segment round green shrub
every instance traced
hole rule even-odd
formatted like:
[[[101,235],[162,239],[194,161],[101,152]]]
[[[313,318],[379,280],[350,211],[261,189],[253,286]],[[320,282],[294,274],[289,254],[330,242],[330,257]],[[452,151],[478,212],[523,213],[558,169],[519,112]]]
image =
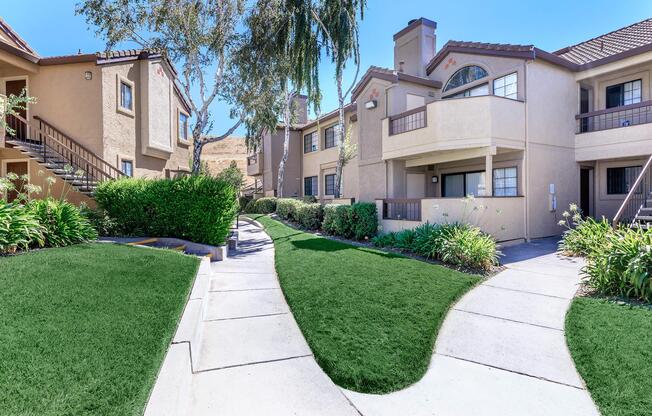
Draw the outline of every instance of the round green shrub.
[[[300,203],[296,211],[296,221],[304,227],[304,228],[313,230],[315,229],[319,229],[322,223],[323,219],[323,208],[321,204],[317,203]]]
[[[351,206],[347,205],[337,205],[335,209],[335,213],[333,222],[333,226],[334,234],[346,238],[351,238],[353,234],[352,230],[351,213]]]
[[[114,181],[102,182],[95,191],[95,197],[100,207],[115,221],[118,232],[123,235],[136,236],[172,237],[185,239],[195,242],[216,245],[223,244],[238,211],[238,206],[236,190],[231,184],[206,175],[193,175],[172,179],[126,178]]]
[[[254,209],[253,213],[264,214],[268,214],[276,212],[277,197],[263,197],[255,200]]]
[[[305,204],[299,200],[291,198],[279,198],[276,202],[276,208],[275,212],[281,219],[291,221],[298,221],[297,212],[301,205]]]
[[[350,222],[351,220],[351,229],[353,237],[359,240],[370,238],[376,235],[378,230],[378,223],[377,208],[375,203],[363,202],[358,202],[351,205]]]

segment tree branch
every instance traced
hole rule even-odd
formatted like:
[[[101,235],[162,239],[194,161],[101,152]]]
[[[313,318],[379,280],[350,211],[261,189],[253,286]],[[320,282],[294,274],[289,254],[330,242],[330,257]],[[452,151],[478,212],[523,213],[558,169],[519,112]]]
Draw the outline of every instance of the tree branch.
[[[223,140],[227,138],[241,125],[243,121],[243,117],[241,117],[229,130],[222,135],[221,136],[205,137],[201,140],[202,145],[219,141]]]

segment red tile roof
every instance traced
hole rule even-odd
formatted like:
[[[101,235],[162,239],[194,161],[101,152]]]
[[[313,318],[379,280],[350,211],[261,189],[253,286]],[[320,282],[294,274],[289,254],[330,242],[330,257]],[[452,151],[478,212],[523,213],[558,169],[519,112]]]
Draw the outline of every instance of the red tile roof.
[[[652,44],[652,19],[646,19],[639,22],[566,48],[553,53],[575,64],[582,65],[587,64],[623,53]]]

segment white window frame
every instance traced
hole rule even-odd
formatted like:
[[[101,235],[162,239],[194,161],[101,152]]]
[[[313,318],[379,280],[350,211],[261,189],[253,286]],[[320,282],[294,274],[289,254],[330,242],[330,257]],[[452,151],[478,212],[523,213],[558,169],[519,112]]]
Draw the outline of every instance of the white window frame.
[[[512,73],[493,79],[493,95],[515,100],[518,99],[518,72],[512,72]],[[508,88],[513,86],[513,92],[507,93]],[[513,77],[513,81],[509,78]],[[508,78],[510,82],[508,84]]]
[[[498,197],[513,197],[518,196],[519,191],[518,190],[519,184],[518,175],[519,175],[517,166],[505,166],[507,167],[494,168],[492,171],[492,184],[493,196]],[[497,186],[497,180],[512,179],[510,178],[515,178],[515,186],[505,186],[504,181],[502,186]],[[516,172],[514,176],[505,176],[508,170]],[[514,189],[514,194],[507,194],[505,191],[508,189]],[[503,173],[502,177],[498,178],[496,173],[501,170]],[[503,191],[502,195],[498,195],[497,190],[502,189]]]
[[[179,143],[186,145],[190,144],[189,135],[189,121],[190,117],[188,113],[179,108],[177,111],[177,139]],[[185,138],[181,136],[181,116],[186,116],[186,121],[184,130],[185,134]]]
[[[134,118],[135,112],[135,83],[132,81],[118,74],[117,76],[116,91],[116,96],[117,104],[116,102],[117,112]],[[131,88],[131,108],[127,108],[122,106],[122,86],[123,84]]]

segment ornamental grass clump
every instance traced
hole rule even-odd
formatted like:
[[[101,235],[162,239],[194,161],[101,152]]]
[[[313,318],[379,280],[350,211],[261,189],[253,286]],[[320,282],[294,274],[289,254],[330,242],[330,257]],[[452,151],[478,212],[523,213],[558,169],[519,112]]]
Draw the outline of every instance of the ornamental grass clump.
[[[12,254],[19,250],[27,250],[31,247],[36,246],[43,246],[44,242],[44,233],[45,229],[39,222],[37,218],[31,210],[26,209],[23,205],[11,203],[8,204],[0,199],[0,254]]]
[[[600,220],[596,220],[590,217],[583,218],[582,214],[576,204],[571,204],[568,211],[564,211],[562,215],[564,219],[559,221],[559,225],[566,228],[559,246],[559,250],[567,255],[578,256],[585,256],[590,254],[592,250],[603,245],[605,241],[607,234],[612,231],[612,226],[604,217]]]
[[[61,247],[93,240],[97,239],[98,233],[85,216],[81,213],[79,208],[66,201],[49,198],[39,200],[32,200],[26,207],[27,210],[31,211],[43,228],[44,245],[50,247]]]

